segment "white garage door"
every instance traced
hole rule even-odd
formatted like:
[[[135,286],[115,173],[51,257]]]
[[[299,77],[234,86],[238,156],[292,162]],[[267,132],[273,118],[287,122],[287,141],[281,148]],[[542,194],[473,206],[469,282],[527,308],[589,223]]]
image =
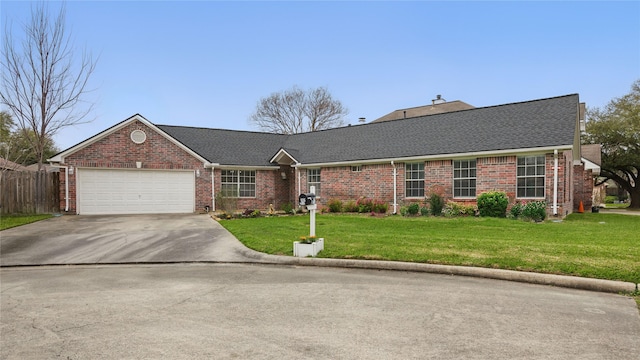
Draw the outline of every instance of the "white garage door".
[[[195,177],[193,171],[171,171],[149,170],[77,169],[78,182],[77,197],[79,214],[138,214],[169,213],[192,213],[195,209]]]

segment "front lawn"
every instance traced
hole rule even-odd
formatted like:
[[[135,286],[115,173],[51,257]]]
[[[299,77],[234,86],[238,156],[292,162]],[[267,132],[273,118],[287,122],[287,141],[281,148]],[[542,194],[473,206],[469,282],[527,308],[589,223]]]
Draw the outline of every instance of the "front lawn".
[[[539,224],[507,219],[463,217],[455,218],[418,217],[408,218],[399,216],[377,217],[353,215],[318,214],[316,220],[316,236],[325,238],[325,249],[318,257],[353,259],[369,259],[485,267],[580,276],[640,283],[640,217],[614,214],[585,213],[569,215],[563,222],[547,221]],[[286,216],[228,220],[219,222],[248,247],[268,254],[292,255],[292,242],[309,233],[309,216]]]
[[[10,228],[23,225],[34,222],[50,218],[54,215],[48,214],[38,214],[36,215],[4,215],[0,216],[0,231]]]

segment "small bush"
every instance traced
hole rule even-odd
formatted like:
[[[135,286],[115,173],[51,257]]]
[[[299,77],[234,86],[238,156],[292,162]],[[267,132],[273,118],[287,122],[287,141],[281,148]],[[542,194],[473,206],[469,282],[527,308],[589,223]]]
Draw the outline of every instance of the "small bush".
[[[261,214],[260,210],[249,209],[245,209],[243,213],[242,214],[243,217],[251,217],[253,218],[260,217]]]
[[[508,199],[507,195],[503,192],[495,191],[484,193],[478,196],[477,201],[478,208],[480,216],[487,217],[505,217],[508,204]]]
[[[446,217],[465,216],[471,216],[475,215],[475,207],[472,205],[467,205],[461,204],[451,201],[449,201],[444,208],[442,212]]]
[[[420,214],[423,216],[428,216],[430,212],[428,207],[424,206],[420,208]]]
[[[408,207],[408,215],[416,215],[419,213],[420,207],[418,203],[411,203]]]
[[[431,213],[432,215],[436,216],[440,216],[444,207],[444,200],[442,196],[437,193],[432,193],[429,198],[429,202]]]
[[[616,196],[606,196],[605,199],[605,203],[607,204],[611,204],[616,203],[614,202],[618,200],[618,197]]]
[[[408,206],[401,206],[400,209],[400,215],[403,216],[407,216],[408,214]]]
[[[372,211],[377,213],[386,214],[388,210],[389,206],[389,204],[381,200],[376,200],[375,202],[374,200]]]
[[[524,206],[522,203],[518,202],[514,204],[513,205],[510,210],[510,217],[514,219],[518,219],[522,214],[524,207]]]
[[[358,212],[358,206],[357,206],[355,201],[351,200],[348,200],[343,206],[343,211],[346,212]]]
[[[328,203],[329,211],[334,213],[338,213],[343,211],[343,204],[341,200],[337,199],[330,199]]]
[[[288,214],[292,213],[293,207],[291,203],[287,202],[288,203],[284,203],[280,206],[280,210]]]
[[[225,213],[230,214],[237,210],[237,198],[233,197],[226,196],[223,192],[219,192],[215,194],[215,201],[216,209]]]
[[[534,201],[528,203],[524,205],[522,212],[522,216],[523,218],[532,220],[537,222],[542,221],[546,218],[546,203],[542,201]]]
[[[361,197],[356,203],[358,210],[359,213],[367,213],[372,212],[373,206],[374,201],[372,199],[364,197]]]

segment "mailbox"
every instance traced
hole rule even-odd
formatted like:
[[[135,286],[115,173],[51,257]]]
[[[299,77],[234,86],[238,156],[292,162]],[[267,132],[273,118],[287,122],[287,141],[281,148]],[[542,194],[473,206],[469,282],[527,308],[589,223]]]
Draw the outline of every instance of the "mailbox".
[[[314,205],[316,204],[315,194],[311,193],[307,193],[309,194],[300,194],[299,197],[299,205],[301,206]]]

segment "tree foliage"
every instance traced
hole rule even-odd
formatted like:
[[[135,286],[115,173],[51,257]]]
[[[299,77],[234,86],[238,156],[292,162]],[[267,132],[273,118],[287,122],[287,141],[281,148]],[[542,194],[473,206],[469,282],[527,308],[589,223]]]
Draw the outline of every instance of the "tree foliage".
[[[87,85],[90,77],[94,71],[96,63],[91,56],[83,52],[82,56],[77,57],[65,27],[65,9],[63,5],[55,18],[50,18],[47,3],[41,2],[32,7],[30,20],[25,23],[22,28],[23,33],[18,42],[14,37],[10,26],[5,29],[5,40],[2,47],[0,101],[15,119],[18,128],[23,131],[24,138],[36,154],[38,165],[45,161],[47,147],[53,136],[62,128],[83,122],[92,107],[83,103],[84,96],[88,92]]]
[[[631,87],[631,92],[621,97],[612,99],[604,109],[594,108],[588,110],[586,128],[586,143],[602,144],[602,157],[601,174],[604,178],[603,181],[610,179],[629,192],[631,199],[630,208],[640,208],[640,185],[637,180],[640,168],[640,79],[634,82]]]
[[[250,121],[264,131],[283,134],[291,134],[315,131],[342,126],[344,116],[348,115],[348,111],[339,101],[334,99],[324,86],[306,91],[294,86],[293,88],[278,93],[274,93],[258,102],[255,112],[250,116]]]
[[[35,135],[32,129],[23,129],[17,128],[10,114],[5,111],[0,111],[0,157],[25,166],[38,163],[39,159],[39,154],[33,149],[32,145],[35,141]],[[47,135],[43,148],[45,157],[50,157],[56,154],[58,150],[54,143],[53,139]]]

